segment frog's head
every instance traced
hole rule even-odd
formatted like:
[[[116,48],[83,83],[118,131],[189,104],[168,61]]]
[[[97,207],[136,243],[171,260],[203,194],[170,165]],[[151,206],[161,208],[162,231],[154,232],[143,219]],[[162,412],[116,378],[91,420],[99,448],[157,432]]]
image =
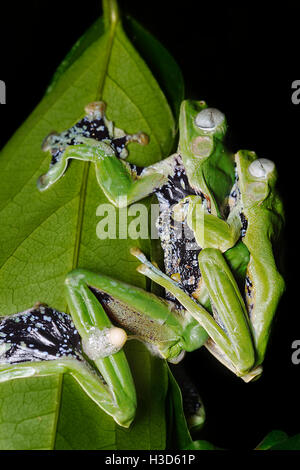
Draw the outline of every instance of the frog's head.
[[[222,112],[214,108],[209,108],[204,101],[184,100],[181,105],[179,123],[180,136],[179,145],[179,150],[183,160],[188,176],[192,176],[196,168],[199,168],[199,161],[204,162],[212,153],[214,149],[216,140],[223,140],[227,128],[225,116]]]
[[[244,207],[251,207],[254,205],[261,204],[274,189],[277,178],[277,172],[274,163],[270,160],[263,158],[258,158],[254,151],[239,151],[235,156],[236,168],[238,179],[238,183],[241,193]]]

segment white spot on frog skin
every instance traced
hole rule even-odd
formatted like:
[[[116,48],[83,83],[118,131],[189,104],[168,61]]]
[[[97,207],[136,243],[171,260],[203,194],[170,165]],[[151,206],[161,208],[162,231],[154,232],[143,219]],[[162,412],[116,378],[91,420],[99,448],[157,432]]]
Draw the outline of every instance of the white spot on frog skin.
[[[195,119],[195,123],[199,128],[203,130],[212,131],[214,130],[224,122],[225,118],[224,114],[220,111],[218,109],[212,108],[205,108],[207,109],[203,109],[200,113],[199,112]]]
[[[101,329],[93,327],[89,330],[87,338],[83,339],[82,342],[83,351],[85,352],[90,359],[95,360],[105,357],[109,356],[118,352],[124,345],[127,339],[127,334],[123,329],[115,327],[105,328]]]
[[[267,159],[262,158],[256,160],[251,163],[248,169],[250,174],[255,177],[258,178],[266,178],[270,172],[271,173],[274,169],[275,165],[272,161]]]
[[[4,355],[6,352],[6,351],[10,349],[10,345],[5,343],[1,343],[3,344],[0,344],[0,355]]]

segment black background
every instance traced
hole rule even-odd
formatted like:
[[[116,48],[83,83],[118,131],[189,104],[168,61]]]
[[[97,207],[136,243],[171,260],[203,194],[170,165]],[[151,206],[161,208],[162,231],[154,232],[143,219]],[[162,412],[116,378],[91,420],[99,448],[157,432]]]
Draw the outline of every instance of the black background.
[[[230,126],[230,138],[233,149],[248,148],[256,151],[258,155],[275,160],[279,173],[279,187],[286,206],[287,223],[285,235],[285,276],[288,288],[280,306],[265,364],[264,376],[256,383],[245,384],[223,368],[204,349],[188,355],[184,363],[198,386],[206,407],[207,423],[200,437],[224,448],[254,448],[265,434],[274,429],[282,429],[292,435],[300,431],[298,389],[300,366],[293,365],[291,359],[293,341],[300,338],[299,324],[298,249],[298,178],[300,106],[291,103],[291,83],[300,77],[297,41],[299,10],[289,3],[264,9],[245,3],[233,6],[227,2],[220,6],[214,2],[157,0],[153,1],[119,0],[121,8],[139,21],[161,41],[173,55],[183,72],[186,84],[186,97],[204,100],[225,112]],[[97,17],[101,11],[101,0],[82,2],[58,0],[30,1],[1,2],[1,21],[0,40],[1,48],[0,79],[5,81],[7,86],[7,104],[0,107],[0,146],[3,145],[38,103],[55,69],[76,40]]]

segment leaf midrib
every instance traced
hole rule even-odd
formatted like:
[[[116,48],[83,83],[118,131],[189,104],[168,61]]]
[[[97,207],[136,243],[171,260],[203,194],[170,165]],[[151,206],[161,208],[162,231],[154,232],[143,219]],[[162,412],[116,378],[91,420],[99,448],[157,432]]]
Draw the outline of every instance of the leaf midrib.
[[[74,249],[72,265],[72,270],[76,268],[78,264],[83,225],[84,213],[85,206],[89,172],[90,162],[85,162],[83,165],[82,181],[79,196],[78,214],[76,228]],[[105,65],[103,68],[102,76],[100,77],[98,90],[99,90],[98,96],[94,98],[99,101],[102,95],[107,74],[113,44],[118,21],[111,24],[108,38],[106,58],[105,59]],[[58,423],[59,419],[58,419],[61,406],[63,382],[62,378],[63,374],[61,374],[61,379],[58,388],[58,396],[59,406],[57,406],[57,413],[54,428],[53,445],[52,449],[55,449]],[[68,314],[68,306],[66,310]]]
[[[88,179],[89,174],[90,162],[84,162],[83,167],[82,182],[79,197],[78,216],[75,237],[74,253],[73,255],[72,270],[76,268],[78,264],[79,257],[82,232],[87,189]],[[100,100],[102,96],[109,65],[113,43],[114,41],[116,29],[118,22],[117,20],[115,23],[111,23],[110,28],[108,39],[106,56],[105,60],[105,64],[103,68],[102,76],[100,77],[98,90],[99,90],[98,96],[95,97],[95,100]]]

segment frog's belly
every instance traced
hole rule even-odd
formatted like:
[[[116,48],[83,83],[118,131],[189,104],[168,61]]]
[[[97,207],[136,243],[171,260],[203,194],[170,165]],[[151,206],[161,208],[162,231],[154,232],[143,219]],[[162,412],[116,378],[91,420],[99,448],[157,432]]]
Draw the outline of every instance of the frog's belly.
[[[179,282],[187,293],[197,298],[197,293],[201,276],[198,261],[198,256],[201,249],[198,245],[191,230],[185,222],[174,221],[171,215],[172,211],[172,207],[185,197],[192,195],[199,195],[203,197],[202,193],[196,191],[190,186],[180,157],[178,155],[175,174],[169,178],[167,183],[158,190],[156,192],[160,207],[160,214],[157,223],[158,233],[161,241],[161,245],[164,252],[164,258],[165,272],[175,280]],[[168,292],[166,292],[166,298],[174,301],[174,297]]]

